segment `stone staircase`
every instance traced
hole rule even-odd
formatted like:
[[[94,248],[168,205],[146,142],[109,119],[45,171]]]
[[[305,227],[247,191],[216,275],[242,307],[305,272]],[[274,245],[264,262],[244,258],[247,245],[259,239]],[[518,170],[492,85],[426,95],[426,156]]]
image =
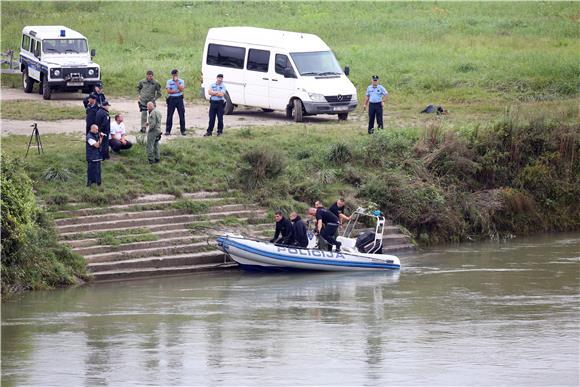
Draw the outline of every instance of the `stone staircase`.
[[[238,266],[215,247],[215,236],[220,235],[225,231],[238,232],[260,239],[269,239],[273,236],[274,220],[267,216],[267,211],[252,204],[240,204],[234,193],[198,192],[185,194],[179,199],[171,195],[151,195],[142,197],[123,205],[112,205],[106,208],[79,208],[53,213],[60,240],[86,259],[90,271],[96,281],[101,281],[176,274],[230,268]],[[385,226],[384,253],[392,253],[415,248],[409,238],[394,226]]]

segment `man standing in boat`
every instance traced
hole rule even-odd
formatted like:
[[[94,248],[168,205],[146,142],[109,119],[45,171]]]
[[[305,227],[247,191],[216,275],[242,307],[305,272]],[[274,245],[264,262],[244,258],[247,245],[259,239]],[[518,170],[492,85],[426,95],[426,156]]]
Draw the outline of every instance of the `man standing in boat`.
[[[270,243],[280,244],[287,245],[291,245],[294,241],[293,232],[293,228],[292,224],[289,220],[284,217],[281,211],[276,211],[274,216],[276,223],[275,233],[274,238],[270,240]]]
[[[316,219],[316,230],[319,234],[328,244],[328,251],[332,251],[332,245],[336,246],[336,252],[340,252],[341,243],[337,241],[334,235],[337,230],[339,225],[339,221],[338,217],[328,210],[321,206],[317,208],[309,208],[308,215]]]

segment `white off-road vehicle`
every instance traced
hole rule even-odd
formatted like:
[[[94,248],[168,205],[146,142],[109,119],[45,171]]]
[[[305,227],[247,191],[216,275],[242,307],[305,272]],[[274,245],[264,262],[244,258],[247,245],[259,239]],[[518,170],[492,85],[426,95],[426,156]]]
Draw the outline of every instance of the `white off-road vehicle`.
[[[35,82],[39,82],[39,93],[47,100],[51,98],[52,91],[76,91],[81,90],[85,93],[91,92],[95,84],[99,83],[101,78],[100,66],[92,61],[92,57],[96,55],[94,49],[89,52],[88,41],[82,34],[63,26],[27,26],[23,28],[20,52],[20,69],[22,73],[22,80],[23,88],[26,93],[31,93]]]

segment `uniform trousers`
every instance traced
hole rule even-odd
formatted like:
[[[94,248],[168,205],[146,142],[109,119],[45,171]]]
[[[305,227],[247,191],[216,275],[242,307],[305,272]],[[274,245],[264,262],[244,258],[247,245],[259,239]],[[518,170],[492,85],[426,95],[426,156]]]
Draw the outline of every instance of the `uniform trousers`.
[[[215,100],[210,100],[209,118],[209,122],[208,126],[207,133],[211,135],[213,131],[215,125],[215,121],[216,115],[218,120],[217,131],[218,134],[222,134],[224,125],[223,124],[223,117],[225,105],[225,102],[220,100],[214,101]]]
[[[320,235],[327,243],[328,241],[328,251],[332,251],[332,245],[336,245],[337,250],[340,249],[341,243],[336,240],[334,235],[338,228],[338,224],[328,223],[322,229],[320,233]]]
[[[161,132],[157,130],[149,130],[147,136],[147,155],[149,163],[155,162],[160,160],[160,150],[159,143],[161,136]]]
[[[166,133],[171,133],[173,122],[173,116],[176,109],[177,109],[179,117],[180,123],[180,131],[184,134],[186,130],[185,123],[185,111],[183,95],[182,96],[172,97],[171,96],[167,98],[167,109],[166,129]]]
[[[377,125],[379,129],[383,129],[383,107],[381,101],[376,103],[369,103],[369,113],[368,132],[369,134],[373,133],[374,129],[374,122],[376,116]]]
[[[98,161],[87,161],[88,166],[87,169],[87,186],[89,186],[94,183],[95,183],[100,186],[101,182],[101,160],[96,160]]]

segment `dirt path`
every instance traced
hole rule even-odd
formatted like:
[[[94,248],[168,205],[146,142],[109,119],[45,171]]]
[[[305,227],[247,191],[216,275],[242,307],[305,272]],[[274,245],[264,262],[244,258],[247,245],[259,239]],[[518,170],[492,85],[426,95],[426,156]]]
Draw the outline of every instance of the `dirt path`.
[[[294,123],[285,117],[284,112],[264,113],[261,109],[240,107],[236,109],[233,114],[224,117],[225,133],[230,129],[254,126],[265,126],[286,125]],[[208,116],[208,104],[186,102],[186,124],[189,136],[202,136],[207,128]],[[138,110],[136,100],[112,97],[110,101],[112,110],[124,113],[126,129],[134,134],[138,132],[140,127],[140,114]],[[84,117],[77,120],[41,121],[37,120],[38,126],[42,134],[55,133],[83,133],[85,125]],[[29,135],[31,131],[30,125],[33,120],[8,120],[0,117],[1,135],[18,134]],[[36,93],[25,94],[21,89],[1,88],[1,100],[31,100],[43,102],[42,96]],[[66,106],[82,106],[82,99],[85,95],[78,93],[53,93],[52,101],[59,101]],[[329,115],[320,115],[312,117],[306,117],[304,122],[330,122],[337,121],[337,117]],[[163,97],[157,104],[165,122],[167,108]],[[172,133],[179,134],[179,119],[176,111],[174,117]]]

